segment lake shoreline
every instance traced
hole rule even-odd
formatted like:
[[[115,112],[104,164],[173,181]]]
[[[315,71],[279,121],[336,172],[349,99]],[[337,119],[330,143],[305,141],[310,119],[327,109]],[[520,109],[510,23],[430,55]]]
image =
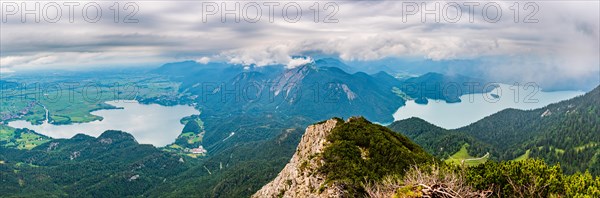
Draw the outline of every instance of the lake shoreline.
[[[123,101],[123,100],[116,101],[105,101],[106,104],[115,108],[101,109],[89,112],[90,114],[104,118],[104,119],[83,123],[59,124],[45,122],[40,125],[35,125],[23,120],[11,121],[5,125],[15,128],[27,128],[41,134],[54,138],[70,138],[78,134],[82,134],[97,137],[103,132],[107,130],[118,130],[127,132],[133,135],[140,143],[149,144],[159,147],[172,143],[180,134],[184,126],[179,122],[183,118],[192,115],[199,115],[200,111],[191,106],[186,105],[164,106],[157,104],[142,104],[134,100]]]
[[[406,104],[398,109],[393,115],[395,121],[403,120],[413,117],[417,117],[422,119],[437,126],[448,129],[455,129],[466,126],[479,120],[505,109],[510,108],[525,110],[541,108],[550,104],[573,98],[586,93],[582,91],[556,91],[546,92],[539,90],[533,92],[531,88],[527,89],[522,86],[517,87],[505,84],[500,84],[497,88],[487,93],[468,94],[460,96],[462,102],[458,103],[447,103],[442,100],[434,100],[430,99],[426,105],[416,103],[414,100],[406,101]]]

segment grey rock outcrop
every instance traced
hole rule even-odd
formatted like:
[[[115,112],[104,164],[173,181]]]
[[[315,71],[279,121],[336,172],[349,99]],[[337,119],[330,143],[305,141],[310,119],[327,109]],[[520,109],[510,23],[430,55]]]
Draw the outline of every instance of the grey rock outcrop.
[[[316,171],[323,163],[321,154],[329,142],[327,142],[326,138],[339,121],[335,119],[330,119],[323,123],[312,125],[308,127],[299,144],[295,153],[288,164],[284,168],[273,181],[264,186],[251,197],[267,198],[268,197],[340,197],[343,192],[331,184],[325,185],[325,176]]]

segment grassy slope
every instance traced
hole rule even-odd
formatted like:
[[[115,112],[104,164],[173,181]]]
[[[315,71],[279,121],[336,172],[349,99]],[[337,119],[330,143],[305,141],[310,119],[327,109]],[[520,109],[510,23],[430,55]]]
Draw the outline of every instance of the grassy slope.
[[[468,150],[469,144],[465,143],[460,150],[445,160],[446,163],[453,164],[457,164],[459,165],[463,163],[468,166],[474,166],[485,163],[488,159],[490,155],[486,155],[478,158],[479,157],[474,157],[470,155],[469,156]]]
[[[527,150],[526,153],[518,157],[511,161],[522,161],[528,159],[529,159],[530,151],[531,150]]]
[[[26,130],[19,130],[15,133],[16,129],[6,126],[0,124],[0,146],[13,148],[20,149],[31,149],[37,146],[49,142],[50,138],[40,135],[32,131]]]

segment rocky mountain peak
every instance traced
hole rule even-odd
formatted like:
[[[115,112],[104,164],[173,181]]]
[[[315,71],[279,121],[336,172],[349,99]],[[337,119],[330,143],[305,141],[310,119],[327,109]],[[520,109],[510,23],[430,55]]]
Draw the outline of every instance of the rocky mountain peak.
[[[309,126],[306,130],[291,160],[277,176],[277,177],[254,194],[253,197],[360,197],[365,196],[364,182],[376,182],[389,175],[402,175],[411,165],[430,163],[432,157],[421,148],[406,137],[394,132],[383,126],[374,124],[362,117],[352,117],[345,121],[339,118],[335,118]]]
[[[322,159],[318,157],[324,150],[328,143],[326,138],[339,122],[344,122],[338,119],[331,119],[324,122],[309,126],[306,130],[299,144],[295,153],[290,161],[278,175],[275,179],[266,185],[253,195],[253,197],[339,197],[342,192],[333,188],[322,188],[325,184],[325,176],[318,173],[317,168],[323,163]]]

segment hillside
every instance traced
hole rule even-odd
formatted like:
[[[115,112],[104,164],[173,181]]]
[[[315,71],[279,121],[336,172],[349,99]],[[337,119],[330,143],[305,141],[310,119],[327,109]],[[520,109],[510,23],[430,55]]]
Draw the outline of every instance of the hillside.
[[[0,147],[0,171],[2,182],[0,189],[1,196],[50,197],[59,196],[82,197],[90,197],[131,196],[140,194],[163,183],[165,179],[178,174],[189,167],[189,163],[181,162],[179,157],[166,153],[150,145],[139,145],[130,134],[118,131],[107,131],[97,138],[85,135],[77,135],[70,139],[61,139],[51,140],[30,150],[18,150],[4,147]]]
[[[490,145],[481,141],[469,134],[459,131],[452,131],[434,125],[422,119],[415,117],[395,122],[388,126],[391,130],[402,133],[411,139],[411,140],[420,145],[428,152],[441,159],[447,159],[461,149],[466,144],[470,145],[469,154],[476,156],[482,156],[494,149]]]
[[[492,192],[508,196],[529,195],[558,195],[568,197],[586,195],[595,197],[599,195],[600,178],[587,174],[563,175],[560,166],[548,166],[541,161],[528,159],[518,162],[487,162],[483,165],[467,168],[445,165],[440,162],[430,163],[434,158],[407,138],[384,127],[371,123],[363,118],[354,117],[347,121],[332,119],[311,126],[303,133],[299,128],[287,128],[274,138],[268,140],[234,144],[212,156],[197,160],[165,152],[150,145],[139,145],[130,134],[118,131],[107,131],[97,138],[84,135],[77,135],[70,139],[51,139],[29,150],[0,147],[0,175],[3,184],[0,189],[3,196],[28,197],[136,197],[248,197],[254,193],[258,197],[295,197],[364,196],[377,197],[381,193],[399,197],[427,195],[440,195],[439,190],[451,189],[461,195],[480,195]],[[533,178],[540,181],[539,185],[549,185],[551,188],[526,189]],[[190,125],[185,131],[192,130],[195,126]],[[516,187],[510,181],[519,182]]]
[[[249,142],[233,141],[222,141],[211,148],[211,153],[205,157],[195,158],[148,145],[141,145],[129,134],[117,131],[108,131],[96,138],[81,134],[69,139],[52,139],[41,136],[34,136],[33,132],[21,129],[13,130],[15,139],[19,145],[0,145],[0,177],[3,185],[0,185],[0,196],[31,197],[110,197],[136,196],[163,197],[231,197],[246,197],[251,195],[276,176],[289,160],[302,136],[303,130],[290,125],[282,126],[263,126],[264,122],[256,125],[249,125],[243,130],[238,130],[236,136],[229,138],[255,139]],[[272,138],[257,140],[259,135],[272,135],[277,134]],[[230,125],[234,122],[244,122],[238,118],[228,122],[223,122],[223,125]],[[35,142],[25,143],[25,137],[35,137]],[[183,131],[194,131],[195,126],[189,125]],[[30,149],[31,143],[41,144]]]
[[[271,119],[264,117],[258,117],[244,116],[244,117],[227,120],[220,120],[223,124],[207,130],[207,134],[210,130],[215,135],[222,131],[235,130],[235,135],[224,141],[227,136],[204,143],[209,151],[209,155],[196,161],[192,159],[186,159],[186,162],[197,163],[184,172],[169,179],[172,182],[167,182],[147,193],[150,197],[187,197],[191,195],[195,197],[246,197],[250,196],[275,177],[279,171],[283,168],[293,154],[307,124],[289,125],[283,125],[279,119]],[[295,118],[287,118],[297,123],[304,123],[305,121]],[[208,123],[211,119],[205,119]]]
[[[465,127],[454,130],[448,130],[436,127],[419,119],[409,119],[393,123],[389,127],[408,136],[421,145],[426,145],[425,149],[440,157],[444,157],[453,152],[457,152],[464,143],[470,143],[469,154],[476,156],[480,156],[487,152],[491,153],[491,158],[498,160],[507,160],[533,158],[540,158],[551,164],[560,163],[566,173],[571,173],[588,170],[594,174],[600,174],[600,86],[582,96],[549,105],[540,109],[526,110],[507,109],[494,114]],[[447,150],[442,148],[452,148]]]
[[[504,110],[458,130],[469,134],[499,149],[499,158],[503,160],[513,159],[524,154],[529,151],[529,157],[543,159],[550,164],[560,163],[567,173],[589,169],[593,174],[600,174],[600,86],[584,95],[568,100],[549,105],[543,108],[525,111],[512,109]]]
[[[288,163],[275,179],[258,191],[253,197],[328,197],[351,196],[365,196],[366,192],[363,184],[370,181],[381,181],[385,176],[401,174],[413,164],[422,164],[434,159],[417,145],[413,143],[405,137],[393,132],[382,126],[370,123],[367,119],[354,117],[345,122],[340,119],[331,119],[308,127],[300,142],[294,155]]]
[[[483,79],[473,78],[461,75],[446,75],[430,72],[423,75],[404,80],[399,88],[410,97],[414,98],[416,103],[423,104],[428,104],[428,99],[443,100],[449,103],[454,103],[461,102],[459,97],[466,94],[483,93],[491,91],[491,89],[495,88],[495,85],[491,84],[488,86],[487,82]]]

